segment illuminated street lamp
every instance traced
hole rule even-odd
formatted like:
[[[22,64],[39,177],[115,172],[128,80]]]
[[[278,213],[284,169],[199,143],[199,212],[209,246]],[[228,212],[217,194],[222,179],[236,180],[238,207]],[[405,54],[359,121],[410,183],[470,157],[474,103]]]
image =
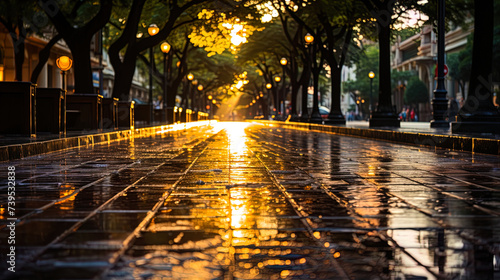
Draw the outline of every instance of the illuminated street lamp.
[[[62,79],[62,87],[66,92],[66,71],[70,70],[70,69],[72,65],[72,59],[67,56],[61,56],[56,60],[56,64],[61,71]]]
[[[373,80],[375,76],[375,73],[372,71],[370,71],[368,75],[370,79],[370,109],[369,107],[370,114],[373,108],[373,103],[372,92],[373,84]]]
[[[266,86],[267,89],[271,89],[272,88],[272,84],[271,83],[267,83]]]
[[[67,90],[66,75],[66,71],[70,71],[72,64],[72,59],[67,56],[61,56],[56,60],[56,64],[57,66],[61,71],[62,84],[62,88],[64,92],[64,108],[66,108],[66,98]],[[62,128],[63,134],[66,135],[66,110],[64,110],[61,121]]]
[[[281,81],[281,77],[277,76],[275,77],[274,78],[275,82],[279,83]]]
[[[322,123],[322,118],[319,111],[319,98],[318,94],[319,88],[319,73],[321,65],[317,64],[315,53],[313,50],[314,46],[313,43],[315,38],[311,34],[307,33],[304,38],[307,46],[309,49],[309,54],[314,80],[313,105],[312,112],[310,117],[309,122],[318,123]],[[305,106],[305,112],[307,112],[307,95],[304,100]],[[304,111],[304,106],[303,109]]]
[[[305,40],[307,44],[311,44],[314,40],[314,37],[309,33],[308,32],[305,36]]]
[[[280,64],[282,65],[282,77],[283,83],[281,87],[281,91],[279,91],[279,97],[280,111],[283,119],[285,118],[284,114],[285,112],[284,108],[285,90],[285,75],[286,65],[288,64],[288,60],[284,57],[283,56],[280,60]]]
[[[192,98],[193,99],[191,83],[193,81],[194,77],[195,76],[191,73],[190,73],[185,77],[188,79],[187,88],[187,93],[186,97],[188,98],[186,104],[187,107],[192,109],[193,102]]]
[[[285,57],[281,58],[280,63],[280,64],[284,66],[287,65],[287,61],[288,62],[286,58]]]
[[[151,37],[152,36],[156,35],[159,31],[159,29],[157,25],[153,23],[154,24],[151,24],[148,28],[148,33]]]
[[[153,47],[150,47],[149,52],[150,61],[149,82],[149,95],[150,115],[150,123],[154,122],[153,121],[154,116],[153,111],[154,113],[153,102],[153,68],[154,58]],[[159,31],[159,27],[155,24],[151,24],[148,28],[148,33],[151,37],[152,36],[156,35]]]
[[[171,48],[170,44],[166,43],[168,42],[163,42],[160,46],[160,48],[164,56],[163,62],[164,64],[164,80],[163,99],[163,103],[164,121],[167,122],[167,114],[166,114],[168,107],[167,97],[168,85],[168,70],[167,66],[168,54]]]

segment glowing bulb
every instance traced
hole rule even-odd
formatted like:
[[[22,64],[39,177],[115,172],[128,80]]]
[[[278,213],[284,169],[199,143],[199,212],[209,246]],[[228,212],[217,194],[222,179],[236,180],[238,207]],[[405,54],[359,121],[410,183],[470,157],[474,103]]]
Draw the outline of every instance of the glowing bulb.
[[[166,43],[168,42],[163,42],[161,45],[161,51],[164,53],[169,53],[169,52],[171,48],[170,44]]]
[[[56,65],[63,71],[67,71],[71,68],[72,64],[72,60],[67,56],[60,56],[56,61]]]
[[[148,28],[148,33],[151,37],[152,36],[156,35],[159,31],[159,29],[157,25],[155,24],[151,24]]]

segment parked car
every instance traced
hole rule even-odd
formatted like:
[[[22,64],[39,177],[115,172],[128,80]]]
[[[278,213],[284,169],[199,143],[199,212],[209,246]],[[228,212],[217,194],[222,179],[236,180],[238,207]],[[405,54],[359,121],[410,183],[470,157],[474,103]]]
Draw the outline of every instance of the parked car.
[[[319,110],[320,114],[323,119],[327,119],[330,112],[330,109],[326,107],[322,106],[319,106]]]
[[[319,112],[321,116],[323,119],[327,119],[330,112],[330,109],[324,106],[319,106]],[[310,116],[312,113],[312,108],[308,108],[309,114]]]

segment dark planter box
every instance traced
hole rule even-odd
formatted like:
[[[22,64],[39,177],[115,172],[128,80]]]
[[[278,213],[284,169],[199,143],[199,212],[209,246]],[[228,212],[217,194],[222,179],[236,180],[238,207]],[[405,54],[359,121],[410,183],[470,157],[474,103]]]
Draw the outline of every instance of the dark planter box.
[[[193,111],[191,115],[191,121],[198,121],[198,113],[197,111]]]
[[[120,129],[128,129],[126,130],[134,129],[135,111],[135,105],[134,101],[130,102],[124,101],[119,101],[118,104],[118,112],[117,117],[118,121],[118,125]]]
[[[82,130],[93,130],[102,131],[102,96],[95,94],[68,94],[66,103],[67,107],[66,113],[67,117],[67,130],[75,131]]]
[[[103,125],[103,129],[108,130],[118,130],[118,98],[103,98],[102,104],[103,102],[102,112],[103,116],[102,121]]]
[[[180,118],[180,122],[184,122],[183,123],[187,122],[188,117],[187,116],[187,110],[182,108],[179,108]]]
[[[167,124],[174,124],[176,121],[176,117],[177,111],[176,113],[177,107],[168,107],[166,110],[167,119]]]
[[[36,85],[29,82],[0,82],[0,118],[2,121],[0,124],[0,134],[12,134],[32,137],[36,137]]]
[[[151,106],[148,104],[135,104],[135,118],[136,126],[146,125],[147,124],[151,124],[151,113],[150,115]]]
[[[37,127],[37,132],[49,132],[55,134],[65,134],[66,130],[66,111],[65,104],[66,93],[63,89],[57,88],[37,88],[36,99],[37,109],[36,113]]]
[[[174,115],[175,123],[180,123],[182,120],[182,114],[183,108],[179,107],[174,107]]]

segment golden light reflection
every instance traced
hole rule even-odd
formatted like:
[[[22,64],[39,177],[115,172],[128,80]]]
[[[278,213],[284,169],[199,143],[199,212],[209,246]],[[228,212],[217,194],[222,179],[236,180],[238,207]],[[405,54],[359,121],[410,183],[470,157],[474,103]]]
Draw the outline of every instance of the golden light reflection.
[[[60,205],[60,209],[63,210],[72,210],[74,207],[74,201],[76,197],[75,188],[75,186],[71,185],[62,185],[60,190],[59,191],[59,198],[63,200],[60,201],[55,203]]]
[[[377,167],[372,165],[369,165],[368,168],[368,175],[371,176],[375,176],[376,174]]]
[[[129,158],[133,160],[137,159],[136,158],[135,149],[136,151],[135,142],[135,137],[130,137],[129,147],[128,148],[129,154]]]
[[[237,229],[244,228],[246,225],[247,215],[249,215],[248,200],[248,195],[246,192],[235,189],[231,189],[230,193],[231,205],[231,228]],[[243,233],[237,232],[238,237],[244,237]]]
[[[224,123],[224,128],[228,134],[229,146],[229,151],[231,155],[231,160],[240,160],[244,158],[244,156],[248,152],[245,129],[251,124],[239,122],[234,123]],[[243,175],[241,174],[234,174],[237,175]],[[235,183],[237,182],[232,182]]]

